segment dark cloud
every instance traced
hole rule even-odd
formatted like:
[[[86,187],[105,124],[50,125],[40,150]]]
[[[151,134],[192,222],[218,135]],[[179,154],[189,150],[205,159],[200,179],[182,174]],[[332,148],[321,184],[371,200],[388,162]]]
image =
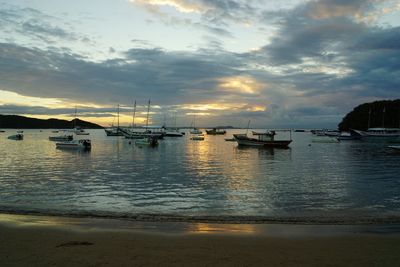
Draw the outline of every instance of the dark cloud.
[[[109,60],[97,63],[88,61],[78,55],[70,54],[69,51],[51,50],[45,51],[38,49],[26,48],[10,44],[0,44],[0,87],[6,90],[13,91],[27,96],[46,97],[52,97],[105,104],[116,103],[124,103],[133,99],[152,99],[156,102],[166,104],[174,104],[195,101],[209,101],[222,94],[217,88],[218,78],[235,75],[241,72],[235,68],[242,65],[236,58],[228,55],[210,58],[206,55],[177,52],[168,52],[158,49],[132,49],[124,53],[126,58]]]

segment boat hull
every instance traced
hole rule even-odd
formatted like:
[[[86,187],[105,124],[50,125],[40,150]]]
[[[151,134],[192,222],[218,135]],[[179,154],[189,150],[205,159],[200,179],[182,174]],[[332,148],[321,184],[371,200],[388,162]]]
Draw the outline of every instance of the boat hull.
[[[221,131],[217,130],[206,130],[206,133],[209,135],[225,135],[226,133],[226,131],[225,130]]]
[[[9,136],[8,139],[13,140],[23,140],[24,136],[21,134],[17,134],[15,135]]]
[[[246,146],[265,147],[286,148],[288,148],[289,144],[293,141],[289,140],[279,140],[263,141],[258,139],[252,138],[250,138],[244,135],[234,135],[235,140],[237,141],[238,145],[242,146]]]

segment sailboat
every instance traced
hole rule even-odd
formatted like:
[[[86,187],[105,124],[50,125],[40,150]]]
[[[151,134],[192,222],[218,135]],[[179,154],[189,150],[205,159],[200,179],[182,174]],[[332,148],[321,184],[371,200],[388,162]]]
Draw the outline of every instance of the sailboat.
[[[202,131],[197,128],[196,128],[195,124],[195,120],[196,118],[194,114],[193,126],[193,130],[190,131],[190,134],[202,134]]]
[[[158,137],[154,135],[151,135],[152,134],[148,132],[148,125],[150,106],[150,104],[151,102],[149,98],[148,105],[146,121],[146,129],[145,133],[148,133],[149,135],[144,135],[142,138],[135,140],[135,144],[139,146],[157,146],[158,144]]]
[[[153,132],[149,130],[148,129],[148,125],[146,125],[146,130],[144,131],[134,131],[135,123],[136,106],[136,102],[135,100],[134,107],[132,121],[132,129],[120,128],[120,132],[124,135],[126,139],[141,139],[149,137],[151,138],[162,139],[164,135],[164,133],[160,132]],[[150,104],[150,99],[149,101],[149,106]]]
[[[123,136],[123,134],[120,130],[119,121],[119,105],[118,103],[117,110],[117,127],[112,126],[112,127],[104,129],[106,133],[107,136]]]
[[[77,135],[89,135],[89,133],[85,131],[82,127],[76,125],[77,117],[77,109],[75,106],[75,112],[74,127],[72,131]]]
[[[389,138],[395,138],[400,137],[400,128],[385,128],[385,115],[386,109],[384,106],[383,110],[382,123],[382,127],[380,127],[370,128],[371,112],[371,108],[369,111],[368,123],[368,127],[366,131],[357,130],[353,130],[363,138],[366,138],[371,137],[376,138],[374,137],[380,138],[384,137]]]
[[[165,131],[165,136],[168,137],[181,137],[185,134],[181,132],[180,132],[178,128],[176,126],[176,113],[175,115],[175,122],[174,127],[167,127],[163,126],[163,128]]]

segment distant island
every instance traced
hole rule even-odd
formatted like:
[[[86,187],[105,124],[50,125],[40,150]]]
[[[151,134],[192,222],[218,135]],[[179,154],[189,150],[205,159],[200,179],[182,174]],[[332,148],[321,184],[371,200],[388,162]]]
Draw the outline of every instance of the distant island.
[[[79,126],[86,129],[102,129],[103,127],[99,125],[78,119],[74,119],[70,121],[50,118],[46,120],[42,119],[31,118],[22,116],[14,115],[0,115],[0,128],[28,129],[68,129],[76,127],[74,126]]]
[[[368,128],[380,127],[393,128],[400,128],[400,99],[395,100],[387,100],[377,101],[369,103],[365,103],[358,106],[345,116],[339,124],[338,127],[340,131],[346,131],[350,129],[365,130]]]

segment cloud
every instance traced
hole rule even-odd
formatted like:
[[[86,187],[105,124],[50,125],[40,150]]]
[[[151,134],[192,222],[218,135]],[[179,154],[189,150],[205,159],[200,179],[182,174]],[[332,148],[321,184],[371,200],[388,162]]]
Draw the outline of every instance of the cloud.
[[[233,37],[234,33],[228,30],[228,24],[231,23],[248,24],[256,18],[257,18],[259,9],[253,4],[259,1],[221,0],[152,0],[148,1],[142,0],[131,0],[129,1],[143,7],[150,12],[154,14],[166,25],[177,25],[186,27],[189,26],[204,30],[216,35],[223,37]],[[200,16],[199,20],[193,19],[182,19],[177,16],[171,15],[161,9],[164,7],[171,7],[182,13],[193,13]]]
[[[32,46],[28,48],[15,42],[0,42],[0,89],[17,92],[23,95],[59,99],[72,102],[93,103],[103,107],[120,103],[129,106],[134,99],[143,104],[149,99],[162,107],[154,110],[153,120],[162,121],[162,113],[176,112],[182,117],[188,114],[201,114],[211,123],[235,124],[239,120],[245,126],[249,118],[255,121],[253,125],[305,124],[317,121],[334,126],[344,114],[360,103],[385,98],[400,98],[400,62],[400,28],[388,26],[382,27],[357,18],[382,10],[381,2],[373,1],[328,1],[322,0],[303,3],[294,8],[263,13],[264,17],[263,24],[273,22],[275,28],[274,35],[259,48],[243,53],[225,51],[222,42],[213,35],[206,47],[202,47],[195,51],[168,51],[152,45],[149,41],[139,39],[131,40],[132,48],[116,53],[114,48],[109,49],[110,59],[94,62],[81,55],[59,46],[40,48]],[[199,12],[201,21],[186,20],[193,27],[215,27],[216,35],[230,35],[226,24],[234,22],[229,17],[239,13],[238,18],[243,19],[247,7],[250,15],[259,14],[262,10],[254,10],[257,1],[154,1],[152,8],[159,7],[164,3],[187,12]],[[24,31],[40,32],[46,38],[70,38],[67,31],[36,21]],[[89,108],[81,114],[105,116],[113,113],[112,109]],[[43,113],[62,112],[66,111],[35,108],[29,112]],[[9,9],[0,20],[2,24],[14,19]],[[171,19],[173,23],[185,24],[185,20]],[[218,14],[223,14],[218,18],[212,18]]]

